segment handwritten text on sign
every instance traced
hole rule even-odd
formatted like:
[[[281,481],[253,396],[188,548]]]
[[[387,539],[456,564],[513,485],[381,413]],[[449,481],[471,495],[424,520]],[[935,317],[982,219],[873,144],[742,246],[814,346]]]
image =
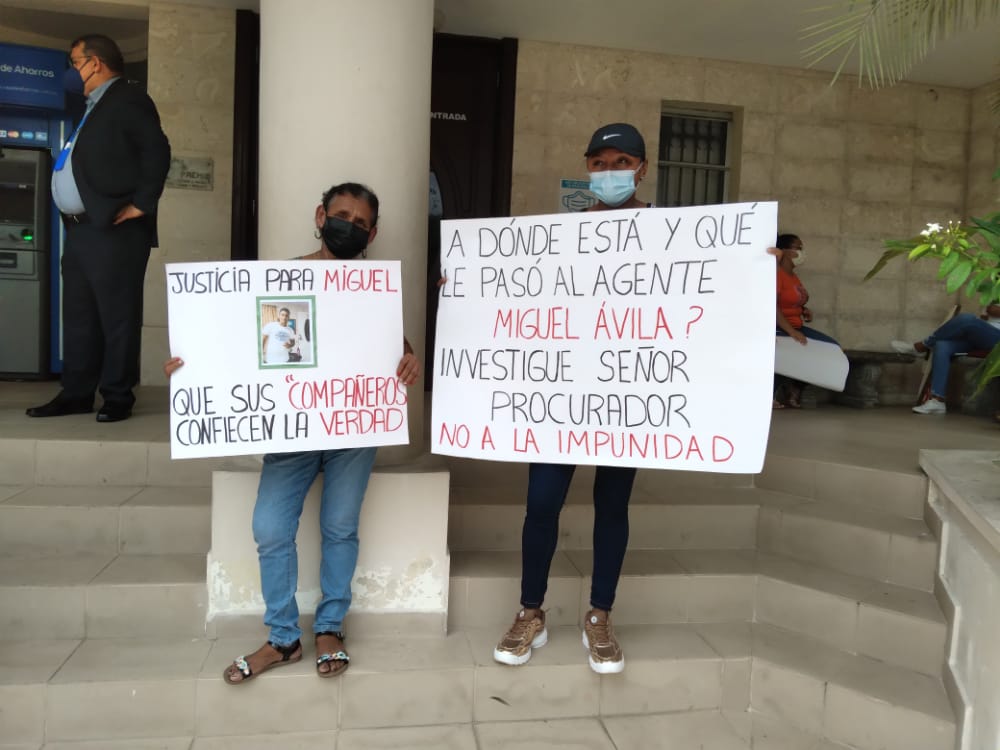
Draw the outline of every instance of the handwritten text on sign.
[[[622,210],[497,219],[447,221],[442,223],[441,268],[448,280],[441,290],[435,349],[432,432],[433,452],[495,460],[622,465],[724,472],[757,472],[763,463],[771,410],[775,317],[775,259],[766,253],[776,237],[776,203],[752,203],[677,209]]]
[[[346,261],[288,261],[271,262],[167,264],[170,351],[186,362],[171,378],[171,450],[173,458],[184,458],[401,444],[408,442],[406,389],[395,376],[403,341],[400,264],[396,262]]]

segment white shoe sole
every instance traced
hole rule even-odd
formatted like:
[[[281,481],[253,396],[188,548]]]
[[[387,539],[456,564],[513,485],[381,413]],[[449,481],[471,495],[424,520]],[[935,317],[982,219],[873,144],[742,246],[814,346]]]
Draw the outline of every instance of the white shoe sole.
[[[493,657],[496,662],[513,666],[519,666],[528,662],[531,657],[533,649],[542,647],[547,644],[547,630],[545,629],[536,635],[527,651],[521,655],[517,655],[507,651],[502,651],[498,648],[494,649]]]
[[[624,669],[625,664],[623,656],[618,662],[596,662],[591,654],[588,658],[589,666],[595,673],[602,674],[614,674],[621,673]],[[583,646],[590,652],[589,640],[585,630],[582,633],[582,640]]]

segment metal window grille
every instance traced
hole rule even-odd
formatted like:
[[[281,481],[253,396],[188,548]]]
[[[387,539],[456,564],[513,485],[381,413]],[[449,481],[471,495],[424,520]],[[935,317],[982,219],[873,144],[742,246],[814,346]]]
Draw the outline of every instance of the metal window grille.
[[[672,207],[723,203],[727,201],[730,175],[728,138],[731,131],[732,117],[727,113],[686,113],[673,111],[663,113],[661,118],[657,206]]]

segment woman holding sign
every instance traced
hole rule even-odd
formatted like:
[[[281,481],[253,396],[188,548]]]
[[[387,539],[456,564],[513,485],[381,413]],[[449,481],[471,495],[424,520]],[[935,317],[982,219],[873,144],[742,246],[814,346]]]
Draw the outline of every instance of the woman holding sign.
[[[222,673],[226,683],[234,685],[243,683],[270,669],[296,662],[303,657],[296,600],[298,561],[295,540],[306,494],[320,472],[324,476],[319,519],[322,536],[320,578],[322,594],[315,616],[316,671],[320,677],[332,677],[345,671],[349,664],[341,625],[351,602],[351,583],[358,556],[358,529],[361,506],[375,458],[375,447],[265,454],[253,517],[253,534],[258,547],[262,592],[266,607],[264,622],[270,628],[269,641],[251,654],[239,657]],[[296,260],[351,260],[364,256],[366,247],[376,237],[379,201],[371,190],[355,182],[336,185],[325,193],[315,215],[316,237],[322,241],[319,249]],[[404,354],[397,367],[396,376],[406,386],[412,385],[420,375],[420,365],[409,343],[404,339]],[[175,357],[163,366],[168,376],[184,363]],[[287,323],[287,314],[279,322]]]
[[[494,649],[494,659],[503,664],[520,665],[529,661],[533,649],[547,644],[545,613],[542,609],[551,562],[557,545],[559,516],[575,470],[575,465],[534,463],[529,465],[529,481],[522,539],[521,607],[513,623]],[[629,467],[597,466],[593,490],[595,515],[593,537],[593,562],[590,609],[584,617],[583,644],[589,651],[589,665],[597,674],[618,673],[624,669],[624,656],[611,625],[610,616],[629,536],[628,506],[636,471]],[[645,208],[651,205],[636,198],[636,189],[648,170],[644,139],[635,127],[621,122],[600,127],[593,135],[585,155],[591,191],[598,200],[588,211]]]

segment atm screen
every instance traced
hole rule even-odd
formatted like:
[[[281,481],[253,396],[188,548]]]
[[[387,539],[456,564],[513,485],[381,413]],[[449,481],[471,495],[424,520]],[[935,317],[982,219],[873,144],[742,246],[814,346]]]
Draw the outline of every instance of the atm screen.
[[[0,223],[8,224],[21,225],[32,227],[35,221],[35,193],[33,184],[0,182]]]

